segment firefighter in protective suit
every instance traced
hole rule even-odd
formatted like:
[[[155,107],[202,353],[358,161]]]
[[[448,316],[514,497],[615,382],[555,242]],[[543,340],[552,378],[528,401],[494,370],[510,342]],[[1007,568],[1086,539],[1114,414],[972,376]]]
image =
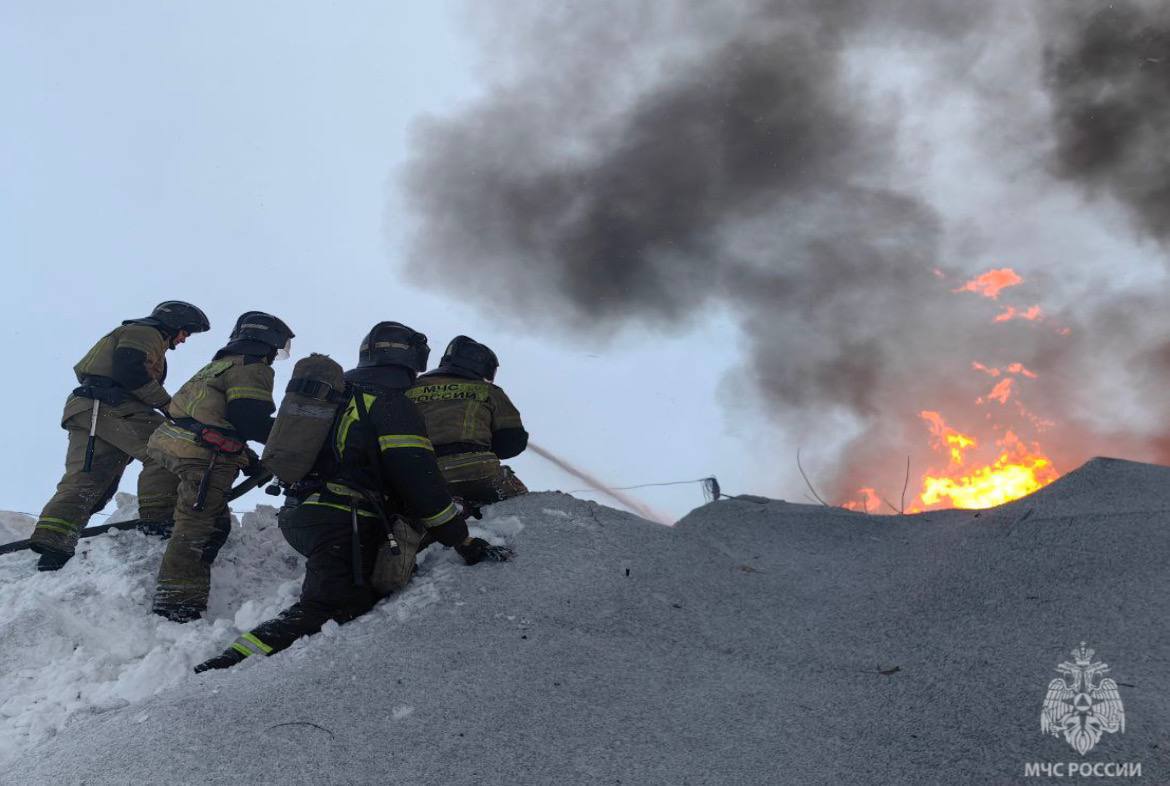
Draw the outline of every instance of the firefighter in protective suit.
[[[476,506],[488,504],[526,493],[527,488],[501,460],[519,455],[527,446],[528,436],[518,411],[504,391],[493,383],[499,364],[495,353],[487,346],[461,335],[450,341],[437,369],[421,376],[407,394],[422,412],[442,470],[453,495]]]
[[[244,634],[222,654],[197,666],[195,672],[230,667],[252,655],[271,655],[290,646],[297,638],[318,632],[326,621],[348,622],[369,611],[382,596],[373,579],[381,551],[385,554],[389,516],[402,513],[418,522],[413,543],[399,542],[406,583],[413,565],[418,529],[446,546],[454,547],[470,566],[483,560],[504,561],[512,552],[469,536],[463,511],[453,501],[442,478],[420,413],[404,394],[425,366],[429,351],[425,336],[397,322],[376,324],[361,345],[358,367],[347,372],[344,399],[310,475],[287,492],[287,500],[279,515],[279,526],[288,543],[308,560],[300,600],[273,619]]]
[[[165,353],[183,343],[190,334],[208,331],[210,324],[201,309],[182,301],[167,301],[158,305],[148,317],[126,321],[99,340],[73,369],[80,384],[67,399],[61,423],[69,435],[65,472],[52,499],[45,505],[31,538],[30,549],[40,554],[39,570],[58,570],[73,554],[80,533],[93,514],[101,510],[115,493],[126,465],[135,458],[144,463],[138,482],[139,516],[149,526],[166,529],[174,507],[177,478],[147,454],[147,440],[164,419],[155,411],[169,404],[170,396],[164,388],[167,366]]]
[[[173,531],[160,567],[152,611],[178,623],[198,619],[207,607],[212,563],[228,538],[231,520],[226,498],[240,469],[259,471],[245,442],[265,443],[272,426],[274,372],[271,363],[278,357],[287,358],[294,334],[284,322],[269,313],[250,311],[239,317],[227,344],[175,394],[168,409],[171,420],[161,425],[149,439],[149,455],[179,478]]]

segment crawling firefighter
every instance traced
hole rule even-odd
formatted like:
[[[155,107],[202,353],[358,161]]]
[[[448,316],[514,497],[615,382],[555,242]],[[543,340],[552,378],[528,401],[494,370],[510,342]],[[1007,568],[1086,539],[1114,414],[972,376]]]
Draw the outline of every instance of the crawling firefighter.
[[[345,373],[342,391],[330,392],[331,383],[298,379],[296,370],[287,393],[317,395],[320,408],[335,400],[338,414],[327,421],[310,472],[287,491],[287,501],[279,516],[279,526],[288,543],[308,560],[300,600],[275,618],[242,635],[226,652],[195,667],[196,672],[230,667],[252,655],[269,655],[284,649],[300,637],[318,632],[326,621],[348,622],[369,611],[380,598],[407,584],[422,534],[456,549],[468,565],[509,559],[511,551],[469,536],[463,511],[451,498],[438,467],[421,415],[405,394],[426,364],[429,351],[425,336],[395,321],[376,324],[361,344],[358,367]],[[297,417],[313,416],[313,405],[297,403]],[[285,466],[282,458],[274,455],[274,467]],[[301,420],[302,431],[312,428],[309,420]],[[286,412],[283,405],[278,430]],[[412,517],[409,525],[400,513]]]
[[[527,448],[528,435],[523,426],[519,412],[502,389],[493,383],[500,362],[489,347],[461,334],[450,342],[437,369],[421,376],[407,394],[422,413],[441,468],[453,495],[477,507],[527,493],[527,489],[509,467],[501,465],[500,460],[517,456]]]
[[[272,427],[274,372],[271,365],[277,357],[287,358],[294,334],[284,322],[270,314],[253,310],[240,316],[226,345],[173,396],[168,409],[171,420],[161,425],[149,440],[149,455],[179,477],[178,496],[174,509],[174,529],[161,564],[152,611],[181,624],[199,618],[208,605],[211,565],[230,534],[230,515],[226,499],[239,470],[259,471],[245,442],[265,442]]]
[[[61,423],[69,435],[65,472],[52,499],[45,505],[30,540],[30,548],[41,555],[38,562],[39,570],[58,570],[72,557],[80,534],[93,514],[101,510],[115,493],[124,470],[133,458],[144,462],[138,481],[139,516],[150,527],[167,528],[174,509],[177,478],[147,454],[147,440],[164,419],[154,410],[166,406],[171,398],[163,386],[167,369],[166,352],[183,343],[191,334],[207,331],[211,325],[198,307],[182,301],[167,301],[158,305],[146,318],[128,320],[100,339],[73,368],[80,384],[67,399]]]

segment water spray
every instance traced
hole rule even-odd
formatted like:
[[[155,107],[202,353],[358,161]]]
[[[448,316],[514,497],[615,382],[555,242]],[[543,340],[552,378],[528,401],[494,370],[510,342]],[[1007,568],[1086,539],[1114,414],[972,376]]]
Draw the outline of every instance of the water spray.
[[[665,525],[673,524],[668,518],[656,512],[652,509],[602,482],[586,472],[575,467],[563,459],[530,441],[527,448],[567,473],[578,479],[591,488],[611,498],[643,518]]]

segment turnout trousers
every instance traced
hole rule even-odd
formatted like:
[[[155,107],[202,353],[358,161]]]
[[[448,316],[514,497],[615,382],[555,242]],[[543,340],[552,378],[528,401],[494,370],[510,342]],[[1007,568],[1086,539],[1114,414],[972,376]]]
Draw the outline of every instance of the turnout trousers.
[[[270,654],[285,649],[300,637],[317,633],[329,619],[344,624],[368,612],[382,596],[369,587],[379,547],[386,539],[384,526],[375,515],[358,515],[358,536],[360,544],[360,563],[355,571],[353,540],[353,523],[350,511],[310,504],[283,508],[279,516],[280,528],[287,542],[306,559],[306,573],[299,601],[274,618],[263,623],[239,639],[234,647],[251,650],[250,654]]]
[[[206,610],[210,588],[211,566],[230,534],[231,518],[226,499],[239,470],[237,457],[224,455],[217,457],[208,478],[206,497],[201,511],[194,510],[200,484],[209,464],[208,459],[178,457],[153,447],[150,454],[178,477],[177,502],[174,509],[174,527],[159,570],[153,606],[154,612],[177,621],[186,621],[197,618]]]
[[[528,493],[528,489],[509,467],[501,464],[495,454],[484,452],[439,456],[438,463],[452,495],[478,506],[486,505]]]
[[[114,495],[126,466],[135,458],[144,464],[138,479],[139,517],[145,521],[160,522],[170,519],[175,506],[178,478],[147,452],[147,440],[163,419],[158,414],[139,410],[128,413],[123,408],[101,404],[96,426],[94,451],[91,470],[86,473],[83,468],[91,421],[92,407],[67,417],[63,424],[68,436],[65,470],[54,495],[43,508],[31,539],[33,544],[69,554],[74,552],[79,535],[94,514],[100,511]]]
[[[464,453],[451,456],[440,456],[439,465],[451,494],[475,505],[488,505],[528,493],[528,489],[508,466],[499,462],[494,453]]]

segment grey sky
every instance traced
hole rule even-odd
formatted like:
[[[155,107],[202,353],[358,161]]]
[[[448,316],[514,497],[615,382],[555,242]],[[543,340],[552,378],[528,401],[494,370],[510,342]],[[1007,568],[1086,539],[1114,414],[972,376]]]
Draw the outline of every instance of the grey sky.
[[[623,342],[631,350],[563,344],[504,330],[450,298],[428,295],[404,283],[397,266],[405,227],[394,219],[392,175],[406,154],[412,118],[451,110],[477,90],[470,52],[448,3],[57,3],[0,5],[0,239],[5,278],[0,294],[0,336],[10,371],[2,399],[9,412],[8,449],[0,460],[0,508],[37,512],[52,491],[62,468],[65,434],[57,425],[64,397],[74,384],[70,368],[100,333],[165,299],[186,298],[207,310],[214,328],[172,353],[169,386],[173,391],[221,345],[236,315],[251,308],[271,310],[295,330],[294,357],[322,350],[351,365],[360,336],[377,320],[399,319],[429,334],[435,359],[451,336],[462,331],[494,346],[503,360],[499,380],[520,406],[535,440],[613,482],[672,480],[723,471],[730,487],[747,488],[736,438],[724,434],[723,417],[713,398],[719,379],[735,359],[734,332],[725,326],[722,355],[694,347],[686,336],[655,335]],[[533,487],[570,489],[580,486],[532,455],[512,462]],[[703,501],[697,486],[645,497],[669,512],[682,513]],[[292,363],[277,364],[280,387]],[[121,488],[133,492],[132,470]]]

